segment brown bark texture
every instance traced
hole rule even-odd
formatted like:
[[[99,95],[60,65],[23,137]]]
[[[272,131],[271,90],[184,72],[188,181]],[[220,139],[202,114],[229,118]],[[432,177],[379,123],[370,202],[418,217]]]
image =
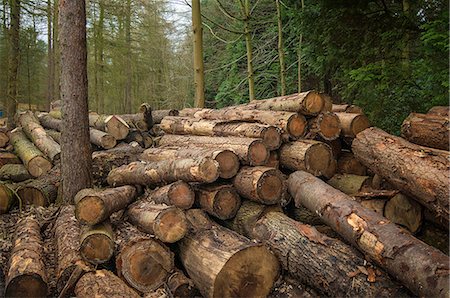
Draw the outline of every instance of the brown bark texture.
[[[161,123],[163,118],[167,116],[177,116],[179,115],[179,111],[174,109],[170,110],[153,110],[152,113],[153,123],[155,124],[159,124]]]
[[[95,297],[98,298],[127,297],[132,298],[136,298],[140,297],[136,291],[131,288],[123,281],[113,273],[107,270],[98,270],[96,271],[87,273],[83,275],[78,282],[75,289],[75,293],[76,297],[85,298]]]
[[[332,112],[336,113],[341,112],[350,113],[363,114],[363,112],[362,108],[359,107],[354,105],[344,104],[333,104],[332,107]]]
[[[442,116],[430,114],[425,114],[411,113],[404,121],[401,128],[401,136],[413,143],[424,146],[449,151],[449,142],[450,118],[447,116]]]
[[[354,138],[358,133],[364,130],[370,126],[369,120],[365,115],[356,113],[335,113],[338,117],[340,121],[341,127],[341,136],[350,138]]]
[[[6,181],[9,180],[13,182],[21,182],[32,178],[32,177],[26,168],[23,164],[6,164],[0,168],[0,180]]]
[[[450,110],[449,106],[436,106],[429,109],[428,114],[432,114],[444,116],[449,116],[449,112]]]

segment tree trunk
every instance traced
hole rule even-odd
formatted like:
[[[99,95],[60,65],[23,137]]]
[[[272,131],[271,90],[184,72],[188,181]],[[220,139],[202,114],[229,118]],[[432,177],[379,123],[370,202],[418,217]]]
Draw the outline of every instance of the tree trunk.
[[[203,109],[186,112],[182,112],[183,116],[187,116],[212,120],[242,121],[251,122],[256,122],[277,127],[289,134],[292,138],[298,138],[304,136],[306,132],[306,127],[307,125],[305,117],[297,113],[280,111],[252,110],[245,105],[241,106],[230,107],[218,110],[208,109]]]
[[[185,276],[181,270],[176,269],[175,272],[170,275],[167,281],[167,285],[171,292],[173,297],[188,298],[192,298],[200,296],[197,289],[196,289],[192,280]]]
[[[75,289],[75,293],[76,297],[82,298],[86,298],[95,297],[100,298],[121,297],[138,298],[141,296],[136,293],[136,291],[131,288],[123,281],[111,272],[107,270],[97,270],[97,271],[84,274],[82,278],[78,282]]]
[[[362,108],[359,107],[354,105],[344,104],[332,104],[332,112],[337,113],[350,113],[363,114],[363,112]]]
[[[283,97],[286,93],[286,83],[285,72],[286,72],[284,56],[283,41],[283,33],[282,20],[281,13],[280,2],[281,1],[277,0],[275,1],[276,5],[277,15],[278,39],[278,56],[280,67],[280,76],[281,94]]]
[[[337,169],[338,173],[346,174],[350,174],[364,176],[367,174],[367,168],[357,159],[355,157],[353,153],[348,151],[342,151],[341,155],[338,160]]]
[[[54,63],[53,59],[52,30],[52,0],[47,0],[47,58],[48,62],[47,66],[48,70],[47,87],[47,94],[46,111],[50,111],[50,104],[54,99],[54,75],[53,71],[54,71],[53,63]]]
[[[173,110],[152,110],[152,115],[154,125],[155,124],[157,124],[161,123],[163,118],[167,116],[177,116],[179,115],[179,111],[177,110],[171,109]]]
[[[5,297],[43,297],[47,296],[47,279],[44,261],[44,253],[43,244],[40,232],[40,227],[36,219],[32,217],[26,217],[17,223],[16,230],[15,239],[11,253],[6,280],[6,284]]]
[[[53,63],[52,65],[55,82],[54,83],[54,100],[61,100],[61,92],[60,88],[61,78],[61,54],[59,38],[59,0],[54,0],[53,3],[53,53],[52,51],[53,58]]]
[[[432,114],[434,115],[447,116],[448,118],[449,114],[449,106],[435,106],[431,108],[430,109],[427,114]]]
[[[4,180],[2,181],[9,180],[15,182],[21,182],[32,178],[32,177],[26,168],[23,164],[6,164],[0,168],[0,180]]]
[[[188,135],[209,136],[227,137],[231,136],[240,137],[257,138],[262,139],[263,142],[269,150],[277,150],[281,144],[281,138],[279,130],[273,126],[255,123],[237,122],[231,122],[216,120],[208,120],[195,118],[181,117],[165,117],[161,123],[161,129],[170,134]]]
[[[93,113],[89,113],[89,125],[94,128],[108,133],[110,134],[118,140],[122,140],[126,138],[130,130],[129,126],[120,116],[114,115],[101,115]]]
[[[134,201],[138,194],[137,188],[127,185],[122,187],[103,189],[83,189],[77,193],[74,199],[76,206],[76,218],[82,223],[92,225],[97,224],[109,218],[110,215],[127,207],[130,203]]]
[[[172,147],[162,147],[146,149],[140,157],[141,161],[151,162],[155,162],[164,160],[185,159],[185,158],[200,159],[205,157],[213,159],[219,164],[219,177],[226,179],[234,177],[239,170],[240,164],[238,156],[230,150],[213,148],[205,148],[198,144],[197,145],[198,147],[194,146]]]
[[[449,276],[449,258],[438,251],[418,240],[380,215],[366,209],[346,195],[323,182],[319,179],[306,172],[298,171],[289,177],[288,183],[290,192],[293,196],[297,205],[302,205],[320,216],[322,220],[345,239],[368,256],[411,290],[414,294],[438,297],[443,297],[447,295],[449,290],[448,280]]]
[[[18,122],[22,127],[23,131],[28,137],[36,146],[40,150],[53,162],[60,160],[61,149],[60,145],[49,136],[47,134],[44,129],[39,123],[38,118],[37,120],[31,111],[27,111],[18,115]]]
[[[165,243],[173,243],[183,238],[186,233],[188,228],[185,215],[183,211],[176,207],[163,204],[157,204],[151,201],[145,200],[139,200],[128,207],[127,212],[128,220],[141,231],[155,236],[156,238]]]
[[[103,0],[99,0],[99,8],[100,10],[99,15],[99,19],[97,27],[98,29],[97,40],[98,44],[97,51],[98,56],[97,61],[99,63],[99,67],[97,75],[98,77],[97,85],[98,111],[100,113],[105,113],[104,100],[104,64],[105,66],[104,57],[104,39],[103,35],[104,31],[104,24],[105,6]]]
[[[86,33],[86,13],[84,0],[75,0],[73,1],[60,1],[59,6],[59,33],[58,37],[61,47],[61,82],[62,112],[63,116],[62,120],[61,151],[62,189],[63,199],[65,203],[71,203],[77,192],[92,185],[92,172],[91,149],[89,137],[88,112],[87,54]],[[77,146],[72,146],[75,138],[77,141]]]
[[[105,263],[113,257],[115,245],[114,240],[114,233],[108,219],[98,224],[91,226],[83,226],[82,232],[80,238],[79,251],[84,260],[92,264],[97,265]]]
[[[450,127],[449,122],[450,120],[448,116],[443,116],[428,114],[411,113],[404,121],[401,128],[402,137],[413,143],[424,146],[449,151],[449,133]]]
[[[232,150],[241,160],[241,161],[249,165],[262,165],[266,163],[269,156],[269,152],[265,145],[260,140],[252,138],[226,137],[191,136],[169,135],[165,135],[160,139],[159,144],[162,145],[183,147],[198,146],[206,148],[211,148],[223,150]]]
[[[449,210],[449,192],[448,183],[450,175],[448,170],[450,166],[449,159],[449,152],[419,146],[411,143],[401,138],[390,135],[379,129],[375,128],[364,130],[353,142],[352,148],[355,155],[360,161],[374,172],[384,178],[395,187],[415,199],[420,203],[433,212],[439,217],[445,220],[448,226]]]
[[[8,120],[7,126],[10,128],[14,128],[14,117],[16,113],[16,108],[18,101],[17,97],[18,95],[18,90],[19,78],[18,73],[19,65],[20,45],[19,41],[20,33],[20,20],[21,0],[10,0],[10,27],[9,32],[10,38],[10,42],[8,70],[8,88],[7,93],[8,99],[6,102],[6,109]]]
[[[125,222],[121,222],[117,227],[116,232],[116,243],[118,253],[116,257],[116,266],[118,275],[134,288],[141,292],[145,293],[155,290],[161,286],[167,279],[174,266],[174,257],[172,252],[163,244],[136,229],[134,226]]]
[[[272,253],[265,247],[214,223],[200,210],[191,209],[187,213],[187,217],[193,227],[192,231],[180,241],[180,258],[188,274],[204,297],[264,297],[268,295],[279,274],[279,266],[278,261]]]
[[[158,204],[165,204],[169,206],[174,206],[184,210],[191,208],[194,203],[195,199],[195,193],[189,184],[185,182],[180,180],[167,185],[161,187],[149,193],[146,199],[154,202]]]
[[[43,154],[32,142],[28,140],[25,134],[23,133],[21,128],[17,128],[12,131],[10,135],[11,143],[14,147],[15,151],[23,162],[30,174],[35,177],[38,177],[48,172],[52,168],[52,164],[45,158]]]
[[[370,126],[368,118],[363,114],[349,113],[335,113],[338,117],[340,121],[341,127],[341,136],[346,137],[353,138],[360,132],[364,130]]]
[[[250,1],[248,0],[238,2],[241,4],[241,13],[243,17],[245,41],[246,46],[247,60],[247,76],[249,88],[249,97],[250,101],[256,99],[255,95],[253,61],[252,37],[250,25],[251,12],[250,9]]]
[[[286,190],[283,178],[281,172],[273,168],[258,166],[260,167],[243,167],[236,176],[233,181],[234,186],[239,194],[245,198],[257,202],[268,205],[280,203],[283,194]]]
[[[213,184],[211,185],[199,185],[195,187],[196,195],[196,201],[198,206],[209,214],[217,218],[224,220],[229,219],[234,217],[241,204],[241,199],[232,185],[222,184]]]
[[[201,15],[201,7],[200,0],[192,0],[192,19],[193,35],[194,71],[195,100],[195,107],[200,108],[204,108],[205,104],[205,96],[204,91],[205,87],[204,76],[203,48],[203,33]]]
[[[294,142],[283,144],[280,150],[280,164],[284,167],[291,170],[305,170],[317,176],[323,175],[327,170],[329,168],[333,158],[332,152],[330,147],[324,143],[312,140],[299,140]]]
[[[341,132],[340,121],[336,114],[328,112],[320,113],[317,117],[313,118],[308,121],[308,133],[306,138],[315,139],[317,136],[327,141],[331,141],[338,138]]]
[[[131,38],[131,21],[132,15],[131,4],[131,0],[126,0],[125,21],[125,57],[124,55],[125,65],[124,63],[125,68],[124,70],[126,79],[124,92],[125,98],[124,102],[125,110],[124,108],[125,113],[130,114],[132,110],[132,67],[133,69],[132,62],[132,52],[131,47],[132,49]]]

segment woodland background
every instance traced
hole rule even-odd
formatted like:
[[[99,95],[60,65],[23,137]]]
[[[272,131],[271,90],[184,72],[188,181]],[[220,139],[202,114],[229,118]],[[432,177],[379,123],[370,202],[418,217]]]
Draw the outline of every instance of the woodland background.
[[[282,93],[281,78],[284,73],[286,94],[312,89],[329,93],[335,101],[349,102],[363,107],[373,124],[396,134],[402,121],[411,111],[424,112],[432,106],[448,104],[449,76],[449,9],[447,1],[422,0],[377,0],[373,1],[327,0],[312,1],[290,0],[278,1],[281,14],[277,14],[276,0],[251,0],[248,18],[242,12],[240,0],[202,0],[201,5],[203,18],[206,106],[218,108],[248,101],[247,56],[244,27],[247,22],[251,37],[256,99],[278,96]],[[194,94],[192,59],[192,44],[189,3],[179,0],[87,0],[89,109],[103,113],[128,113],[136,111],[141,102],[149,102],[154,109],[192,107]],[[45,109],[49,102],[59,98],[59,54],[57,9],[59,0],[2,0],[0,11],[0,98],[4,106],[9,99],[7,91],[11,83],[17,83],[17,101]],[[18,78],[11,78],[11,37],[19,33],[18,60]],[[280,71],[280,52],[278,46],[278,23],[282,28],[285,71]],[[19,26],[11,26],[19,12]]]

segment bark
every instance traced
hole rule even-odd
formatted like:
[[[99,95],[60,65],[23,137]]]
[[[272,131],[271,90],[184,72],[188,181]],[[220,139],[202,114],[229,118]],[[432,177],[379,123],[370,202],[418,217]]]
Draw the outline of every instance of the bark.
[[[166,135],[161,138],[159,143],[160,145],[184,147],[195,146],[225,150],[232,150],[241,160],[241,161],[249,165],[262,165],[266,163],[269,156],[269,152],[266,146],[260,140],[252,138],[226,137],[191,136]]]
[[[114,240],[114,233],[112,229],[111,225],[108,220],[92,226],[83,226],[82,231],[79,242],[79,251],[84,260],[92,264],[97,265],[105,263],[113,257],[115,245]]]
[[[337,113],[350,113],[363,114],[363,112],[362,108],[359,107],[354,105],[344,104],[332,104],[332,112]]]
[[[84,188],[91,187],[92,179],[91,148],[89,138],[88,113],[88,96],[87,63],[86,20],[85,0],[76,0],[72,1],[59,1],[59,25],[58,40],[61,46],[61,84],[60,82],[62,105],[62,124],[61,147],[61,165],[62,177],[66,177],[62,182],[62,195],[64,203],[71,203],[77,192]],[[73,140],[77,140],[77,146],[73,146]]]
[[[356,158],[355,157],[353,153],[348,151],[342,151],[341,155],[338,160],[337,163],[337,172],[339,173],[346,174],[350,174],[364,176],[367,174],[367,168]]]
[[[306,127],[307,125],[305,117],[293,112],[278,111],[258,110],[250,109],[245,105],[243,106],[238,106],[230,107],[218,110],[210,109],[199,109],[182,111],[182,116],[187,116],[212,120],[242,121],[249,122],[256,122],[277,127],[284,132],[288,133],[291,138],[298,138],[304,136],[306,132]]]
[[[257,138],[262,139],[263,142],[269,150],[277,150],[281,144],[281,136],[279,130],[273,126],[255,123],[239,122],[233,122],[217,120],[209,120],[185,117],[168,117],[165,117],[161,123],[161,129],[170,134],[188,135],[211,136],[226,137],[231,136],[240,137]]]
[[[396,188],[415,199],[427,208],[446,221],[448,226],[449,210],[449,193],[448,182],[450,178],[449,170],[450,166],[449,157],[449,152],[419,146],[411,143],[401,138],[390,135],[379,129],[375,128],[371,128],[360,134],[354,141],[352,147],[355,156],[365,165],[377,174],[383,177]]]
[[[330,185],[346,194],[351,195],[357,194],[358,192],[363,191],[370,188],[372,182],[370,177],[366,176],[362,176],[349,174],[336,174],[329,180],[326,182]]]
[[[16,204],[17,198],[15,194],[16,189],[18,188],[20,184],[1,183],[0,186],[0,215],[8,212],[12,206]]]
[[[175,272],[170,275],[167,281],[167,285],[173,297],[188,298],[198,297],[199,295],[198,290],[196,289],[192,280],[185,276],[185,274],[180,270],[176,269]]]
[[[198,206],[209,214],[217,218],[224,220],[232,218],[235,216],[241,204],[241,199],[232,185],[222,184],[217,184],[215,185],[199,185],[195,187],[196,195],[196,201]]]
[[[131,184],[148,185],[156,185],[165,184],[181,180],[189,182],[211,183],[218,179],[219,171],[219,164],[215,161],[209,158],[203,158],[201,159],[186,159],[168,160],[148,163],[142,162],[135,162],[113,169],[108,175],[107,181],[109,185],[116,186]]]
[[[47,135],[51,137],[53,140],[59,144],[61,144],[61,133],[59,131],[46,129],[45,132],[46,130]]]
[[[204,297],[264,297],[268,295],[279,274],[279,266],[278,261],[272,253],[265,247],[214,223],[200,210],[191,209],[187,213],[187,217],[192,227],[192,231],[180,241],[180,258],[184,267],[196,286]]]
[[[203,51],[203,33],[201,15],[201,8],[199,0],[193,0],[192,3],[192,23],[193,35],[194,71],[195,100],[195,107],[202,108],[205,106],[205,96],[204,91],[205,87],[204,74]]]
[[[8,119],[7,125],[10,129],[14,127],[14,122],[13,118],[16,113],[16,109],[18,101],[18,91],[19,77],[18,72],[19,66],[20,44],[20,20],[21,0],[10,0],[10,17],[9,40],[9,49],[8,53],[9,57],[8,66],[8,83],[6,107],[6,112]]]
[[[44,253],[43,244],[40,232],[40,227],[36,219],[32,217],[26,217],[18,222],[16,226],[15,238],[12,249],[6,279],[6,284],[5,297],[43,297],[47,296],[47,279],[44,261]]]
[[[135,200],[138,194],[138,190],[132,186],[127,185],[119,187],[104,189],[83,189],[77,193],[74,199],[76,206],[76,218],[82,223],[92,225],[98,224],[107,219],[112,214],[127,207],[132,202]]]
[[[335,113],[338,117],[340,121],[341,127],[341,136],[350,138],[354,138],[358,133],[364,130],[370,126],[369,120],[366,116],[362,114],[352,113],[344,113],[338,112],[340,113]]]
[[[380,215],[363,207],[357,202],[351,200],[348,196],[308,173],[297,171],[289,177],[289,191],[293,196],[297,205],[302,205],[320,216],[323,221],[339,234],[380,266],[384,268],[394,277],[411,290],[414,294],[438,297],[443,297],[447,295],[449,290],[448,280],[449,276],[449,258],[438,251],[418,240]]]
[[[45,207],[55,202],[57,198],[58,194],[58,189],[60,185],[60,180],[61,176],[59,167],[54,167],[48,174],[43,175],[36,179],[32,179],[24,182],[18,187],[17,192],[18,195],[21,199],[23,204],[30,205],[39,206],[43,206]]]
[[[411,142],[420,145],[433,148],[445,150],[449,151],[449,133],[450,127],[449,122],[450,120],[448,116],[442,116],[430,114],[425,114],[411,113],[404,121],[401,128],[401,136]]]
[[[88,265],[83,261],[78,249],[80,245],[80,228],[78,222],[75,217],[74,206],[69,205],[61,207],[58,217],[55,222],[55,239],[57,262],[56,277],[57,281],[56,286],[58,294],[64,289],[74,271],[78,269],[79,270],[85,271],[89,269]],[[73,284],[71,289],[67,289],[66,294],[62,297],[70,296],[73,292]]]
[[[436,106],[429,109],[428,114],[438,115],[443,116],[449,116],[449,106]]]
[[[121,222],[116,229],[116,243],[117,247],[116,266],[118,275],[134,288],[143,293],[153,291],[160,287],[166,281],[169,274],[174,268],[174,257],[172,252],[163,244],[136,229],[134,226],[125,222]]]
[[[324,105],[321,111],[322,113],[329,112],[333,112],[333,104],[332,99],[328,94],[324,93],[319,93],[319,94],[322,98],[324,102]]]
[[[249,100],[256,100],[255,94],[255,90],[253,62],[252,36],[250,24],[251,14],[250,0],[239,1],[241,5],[241,12],[243,17],[245,41],[246,46],[247,60],[247,76],[249,88]]]
[[[138,143],[141,147],[146,148],[152,147],[154,145],[153,143],[153,139],[148,132],[144,131],[136,130],[131,130],[129,134],[127,136],[124,141],[128,143],[134,142]]]
[[[79,280],[76,286],[75,291],[76,297],[85,298],[95,297],[99,298],[122,297],[138,298],[139,296],[136,291],[131,288],[123,281],[118,277],[111,272],[106,270],[98,270],[96,271],[87,273]]]
[[[21,164],[21,162],[19,158],[14,154],[9,152],[0,152],[0,167],[1,167],[7,164]]]
[[[90,128],[89,132],[90,132],[90,142],[104,149],[110,149],[116,146],[116,139],[111,135],[105,132],[96,129]]]
[[[330,147],[324,143],[312,140],[299,140],[297,141],[285,144],[280,149],[280,163],[282,167],[292,170],[305,170],[317,176],[324,174],[331,164],[333,157],[332,152]]]
[[[132,77],[133,79],[132,70],[133,67],[132,62],[132,52],[131,47],[132,49],[131,34],[131,25],[132,27],[131,20],[132,15],[131,4],[131,0],[126,0],[126,8],[124,12],[125,24],[124,23],[125,29],[125,51],[123,59],[125,63],[124,64],[125,79],[124,102],[124,107],[125,113],[131,113],[133,100],[132,95]]]
[[[126,138],[130,130],[130,126],[118,115],[101,115],[94,113],[89,113],[89,125],[94,128],[108,133],[118,140],[122,140]]]
[[[189,184],[185,182],[180,180],[156,189],[156,190],[150,192],[146,198],[148,200],[150,200],[158,204],[165,204],[169,206],[173,206],[177,207],[181,209],[190,209],[195,201],[195,193]]]
[[[308,121],[308,133],[306,137],[313,139],[319,137],[325,140],[330,141],[334,140],[338,138],[341,132],[340,121],[336,114],[329,112],[324,112],[326,113],[321,113],[317,116],[313,118]]]
[[[0,148],[2,148],[6,147],[9,142],[9,138],[6,130],[4,131],[0,131]]]
[[[165,116],[179,116],[179,111],[174,109],[170,109],[168,110],[152,110],[152,116],[154,125],[155,124],[160,124]]]
[[[6,164],[0,168],[0,180],[9,180],[13,182],[21,182],[32,178],[32,177],[26,168],[23,164]]]
[[[47,0],[47,64],[48,71],[47,82],[47,95],[46,108],[45,106],[46,111],[50,110],[50,105],[53,100],[54,96],[54,72],[53,62],[54,64],[53,56],[52,33],[52,0]]]
[[[238,156],[232,150],[213,148],[206,148],[202,147],[198,143],[198,147],[194,146],[172,147],[162,147],[146,149],[140,157],[141,161],[154,162],[164,160],[184,159],[186,158],[199,159],[205,157],[213,159],[219,164],[219,177],[226,179],[234,177],[239,170],[240,164]]]
[[[260,167],[243,167],[236,176],[233,181],[234,186],[239,194],[245,198],[257,202],[268,205],[280,203],[282,196],[285,191],[285,184],[281,172],[275,169],[268,167]]]
[[[17,128],[10,132],[11,143],[14,147],[15,151],[22,161],[31,175],[35,177],[38,177],[48,172],[52,167],[51,162],[46,159],[43,154],[32,142],[28,140],[25,134],[23,133],[21,128]]]
[[[131,128],[134,128],[143,131],[147,131],[151,129],[153,125],[152,110],[149,104],[142,104],[140,108],[140,113],[134,114],[123,114],[118,116],[123,119]]]
[[[415,233],[421,228],[423,220],[423,216],[422,209],[421,205],[412,199],[400,193],[395,196],[386,202],[384,209],[384,216],[393,222],[407,228],[410,232]]]
[[[188,228],[186,218],[184,212],[180,209],[176,207],[163,204],[159,204],[146,200],[139,200],[128,207],[127,212],[128,220],[141,231],[155,236],[156,238],[165,243],[173,243],[183,238],[186,233]]]
[[[285,75],[286,71],[284,55],[283,43],[282,20],[281,13],[280,2],[281,1],[277,0],[274,2],[276,3],[277,17],[278,39],[278,55],[280,67],[280,76],[281,94],[283,97],[286,93],[286,80]]]

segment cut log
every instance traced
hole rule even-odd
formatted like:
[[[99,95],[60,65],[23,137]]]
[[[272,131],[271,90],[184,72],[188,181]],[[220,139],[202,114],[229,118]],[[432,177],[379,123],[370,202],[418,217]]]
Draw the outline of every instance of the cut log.
[[[411,113],[404,121],[401,128],[402,137],[406,138],[409,141],[416,144],[428,147],[445,150],[449,151],[449,142],[450,118],[447,116],[442,116],[431,114],[425,114]]]
[[[231,150],[240,158],[242,162],[251,165],[262,165],[266,163],[269,157],[269,152],[266,146],[262,142],[261,140],[252,138],[226,137],[191,136],[171,135],[164,135],[159,142],[160,145],[184,147],[194,146],[208,148],[213,148],[217,150]]]
[[[134,288],[143,293],[154,291],[162,285],[167,279],[174,266],[174,257],[172,252],[163,244],[143,233],[130,224],[125,222],[118,223],[116,231],[116,242],[118,249],[118,254],[116,257],[116,266],[119,277],[123,278],[126,282]]]
[[[195,110],[194,113],[184,113],[184,115],[190,115],[192,117],[213,120],[241,121],[250,122],[257,122],[277,127],[287,133],[294,139],[305,136],[307,123],[305,117],[296,113],[290,112],[274,111],[250,110],[238,106],[236,107],[230,107],[218,110],[206,109]]]
[[[166,146],[146,149],[140,157],[141,161],[154,162],[164,160],[184,159],[188,158],[197,159],[206,157],[214,159],[219,165],[219,175],[221,178],[228,179],[234,177],[238,171],[240,166],[239,158],[233,151],[226,149],[208,148],[204,148],[199,145],[198,146],[180,147]]]
[[[236,191],[232,185],[225,185],[219,184],[217,185],[199,185],[195,187],[196,195],[196,201],[198,206],[209,214],[223,220],[229,219],[234,217],[241,204],[240,198]]]
[[[0,183],[0,215],[8,212],[12,206],[16,203],[17,199],[16,194],[16,189],[20,186],[17,184]]]
[[[315,139],[317,136],[325,140],[330,141],[339,138],[341,132],[340,121],[337,115],[333,113],[329,112],[324,112],[326,113],[321,113],[317,116],[309,120],[308,121],[308,132],[306,138]]]
[[[366,116],[362,114],[352,113],[335,113],[338,117],[340,121],[341,127],[341,136],[350,138],[354,138],[358,133],[364,130],[370,126],[369,120]]]
[[[124,141],[128,143],[135,142],[137,142],[141,147],[145,148],[149,148],[154,145],[153,144],[153,139],[147,131],[142,131],[134,129],[135,130],[130,130],[130,132]]]
[[[179,115],[179,111],[174,109],[170,110],[153,110],[152,113],[153,123],[156,124],[160,124],[165,116],[177,116]]]
[[[363,176],[367,175],[367,168],[357,159],[355,157],[353,153],[348,151],[342,151],[341,155],[338,160],[337,163],[337,171],[338,173],[347,174],[351,174],[356,175]]]
[[[6,147],[9,141],[9,138],[7,130],[2,130],[4,129],[0,130],[0,148],[2,148]]]
[[[150,292],[144,293],[143,297],[146,298],[172,298],[170,291],[168,290],[166,285],[162,285],[161,287],[155,290]]]
[[[152,111],[151,107],[147,104],[142,104],[140,108],[140,113],[134,114],[124,114],[118,116],[123,119],[130,127],[143,131],[147,131],[152,128],[153,124]]]
[[[76,297],[83,298],[89,298],[93,297],[100,298],[123,297],[135,298],[139,298],[140,296],[124,282],[118,277],[111,272],[106,270],[97,270],[97,271],[84,274],[82,278],[78,282],[76,286],[75,291]]]
[[[30,174],[35,177],[38,177],[48,172],[52,167],[51,162],[46,159],[43,154],[26,136],[22,131],[21,128],[17,128],[10,132],[10,136],[11,142],[14,147],[15,151],[20,158],[23,162]]]
[[[176,269],[175,272],[170,275],[167,281],[167,285],[174,298],[189,298],[191,297],[193,298],[199,296],[198,290],[196,289],[192,280],[185,276],[181,270]]]
[[[47,279],[44,262],[44,253],[43,244],[40,232],[40,227],[37,220],[30,216],[19,221],[16,226],[15,238],[12,249],[6,279],[6,284],[5,297],[47,297]]]
[[[9,180],[13,182],[21,182],[32,178],[28,171],[23,164],[6,164],[0,168],[0,180]]]
[[[321,175],[329,168],[333,158],[331,148],[324,143],[312,140],[299,140],[294,142],[283,144],[280,150],[280,163],[282,167],[292,170],[305,170],[317,176]]]
[[[151,201],[145,200],[139,200],[130,205],[127,210],[128,220],[141,231],[155,236],[156,238],[165,243],[173,243],[183,238],[186,233],[188,228],[186,218],[184,212],[180,209],[176,207],[163,204],[157,204]]]
[[[279,158],[279,154],[277,150],[273,150],[275,151],[270,151],[269,159],[265,165],[267,167],[269,167],[277,169],[279,168],[279,163],[280,165]]]
[[[109,174],[107,179],[108,185],[116,186],[134,184],[152,186],[174,182],[180,180],[187,182],[191,182],[210,183],[216,181],[219,175],[219,164],[215,161],[209,158],[203,158],[201,159],[187,159],[167,160],[151,163],[139,162],[135,162],[113,169]]]
[[[58,131],[61,131],[62,124],[62,121],[51,116],[47,113],[37,113],[37,117],[41,125],[46,128]]]
[[[134,187],[129,185],[119,187],[103,189],[93,189],[89,188],[81,190],[77,193],[74,199],[76,206],[76,218],[82,223],[92,225],[97,224],[109,218],[111,214],[127,207],[130,203],[134,201],[138,194],[138,190]]]
[[[193,229],[192,233],[188,233],[180,242],[180,258],[184,267],[196,286],[204,297],[264,297],[268,295],[279,274],[279,264],[275,256],[265,247],[259,244],[252,242],[246,238],[232,231],[213,223],[201,210],[193,209],[187,211],[187,217]]]
[[[56,285],[57,292],[60,293],[65,287],[74,271],[76,270],[80,270],[84,271],[89,269],[89,267],[82,259],[78,249],[80,245],[80,237],[81,231],[78,222],[75,217],[75,209],[73,205],[61,206],[58,217],[55,222],[55,240],[57,261],[56,280],[57,280]],[[63,297],[69,296],[72,294],[75,284],[73,284],[72,288],[67,289],[66,293]]]
[[[327,94],[325,93],[319,93],[319,94],[322,98],[324,102],[324,105],[321,111],[322,112],[332,112],[333,106],[332,98]]]
[[[9,152],[0,152],[0,167],[1,167],[7,164],[20,164],[22,163],[18,157],[14,154]]]
[[[260,166],[258,167],[243,167],[234,179],[233,184],[239,194],[245,198],[257,202],[268,205],[280,203],[281,198],[285,190],[285,184],[281,172],[273,168]]]
[[[117,140],[121,140],[125,139],[129,132],[130,128],[128,124],[122,119],[116,115],[101,115],[94,113],[89,113],[89,125],[94,128],[108,133],[113,136]]]
[[[449,116],[449,106],[436,106],[429,109],[428,114],[431,114],[443,116]]]
[[[390,135],[380,129],[372,128],[364,131],[354,140],[352,148],[356,157],[365,165],[377,174],[383,177],[396,188],[415,199],[424,206],[432,211],[439,217],[446,221],[448,226],[449,212],[449,193],[448,182],[450,178],[450,171],[449,152],[445,151],[418,146],[398,137]]]
[[[114,253],[114,233],[112,229],[111,225],[108,220],[93,226],[83,226],[81,235],[80,240],[79,250],[81,255],[83,259],[92,264],[97,265],[102,264],[110,260]]]
[[[353,195],[370,187],[372,182],[370,176],[363,176],[348,174],[336,174],[331,179],[327,181],[328,184],[348,195]]]
[[[185,182],[180,180],[167,185],[161,187],[155,190],[150,192],[146,198],[148,200],[150,200],[158,204],[165,204],[169,206],[175,206],[182,209],[190,209],[195,201],[195,193],[189,184]]]
[[[351,198],[310,174],[302,171],[298,171],[290,175],[288,182],[290,192],[294,198],[296,205],[302,205],[319,215],[323,221],[344,238],[373,260],[377,264],[385,269],[416,295],[424,295],[438,297],[447,297],[449,290],[449,258],[435,249],[420,241],[380,215],[363,207],[357,202],[351,200]]]
[[[61,132],[54,130],[49,129],[45,129],[45,131],[53,140],[59,144],[61,144]]]
[[[106,149],[110,149],[116,146],[116,139],[111,135],[105,132],[95,129],[91,128],[89,132],[90,132],[90,142],[102,148]]]
[[[332,107],[332,112],[336,113],[340,112],[345,113],[352,113],[363,114],[363,112],[362,108],[355,105],[343,104],[333,104]]]
[[[52,117],[56,119],[62,119],[62,113],[60,109],[54,109],[50,110],[48,114]]]
[[[23,131],[34,144],[40,150],[52,161],[54,162],[60,159],[61,149],[60,145],[47,134],[44,129],[40,124],[38,119],[34,115],[31,111],[27,111],[18,115],[18,122],[22,127]]]
[[[317,289],[324,295],[342,297],[396,297],[409,296],[407,291],[400,285],[392,281],[387,274],[366,263],[364,256],[339,240],[327,237],[319,232],[313,227],[295,221],[280,212],[267,212],[257,222],[251,233],[252,238],[262,241],[271,248],[280,261],[283,268],[301,282]]]
[[[232,122],[217,120],[209,120],[187,117],[165,117],[161,123],[160,127],[168,134],[191,135],[228,137],[229,136],[255,138],[262,139],[263,142],[269,150],[273,150],[278,149],[281,144],[281,135],[279,130],[274,126],[266,125],[257,123],[239,122]]]
[[[59,169],[52,169],[49,173],[40,177],[36,179],[32,179],[24,182],[18,187],[17,192],[18,195],[21,199],[23,204],[28,205],[41,206],[45,207],[56,201],[58,193],[58,189],[60,185],[60,174]]]
[[[317,214],[315,214],[308,209],[302,206],[297,206],[292,208],[291,208],[289,213],[288,216],[301,223],[310,225],[315,226],[323,225],[323,222]]]
[[[400,193],[389,200],[386,204],[384,208],[384,216],[393,222],[400,225],[405,227],[414,234],[419,230],[422,225],[423,218],[422,209],[421,205],[412,199]]]

